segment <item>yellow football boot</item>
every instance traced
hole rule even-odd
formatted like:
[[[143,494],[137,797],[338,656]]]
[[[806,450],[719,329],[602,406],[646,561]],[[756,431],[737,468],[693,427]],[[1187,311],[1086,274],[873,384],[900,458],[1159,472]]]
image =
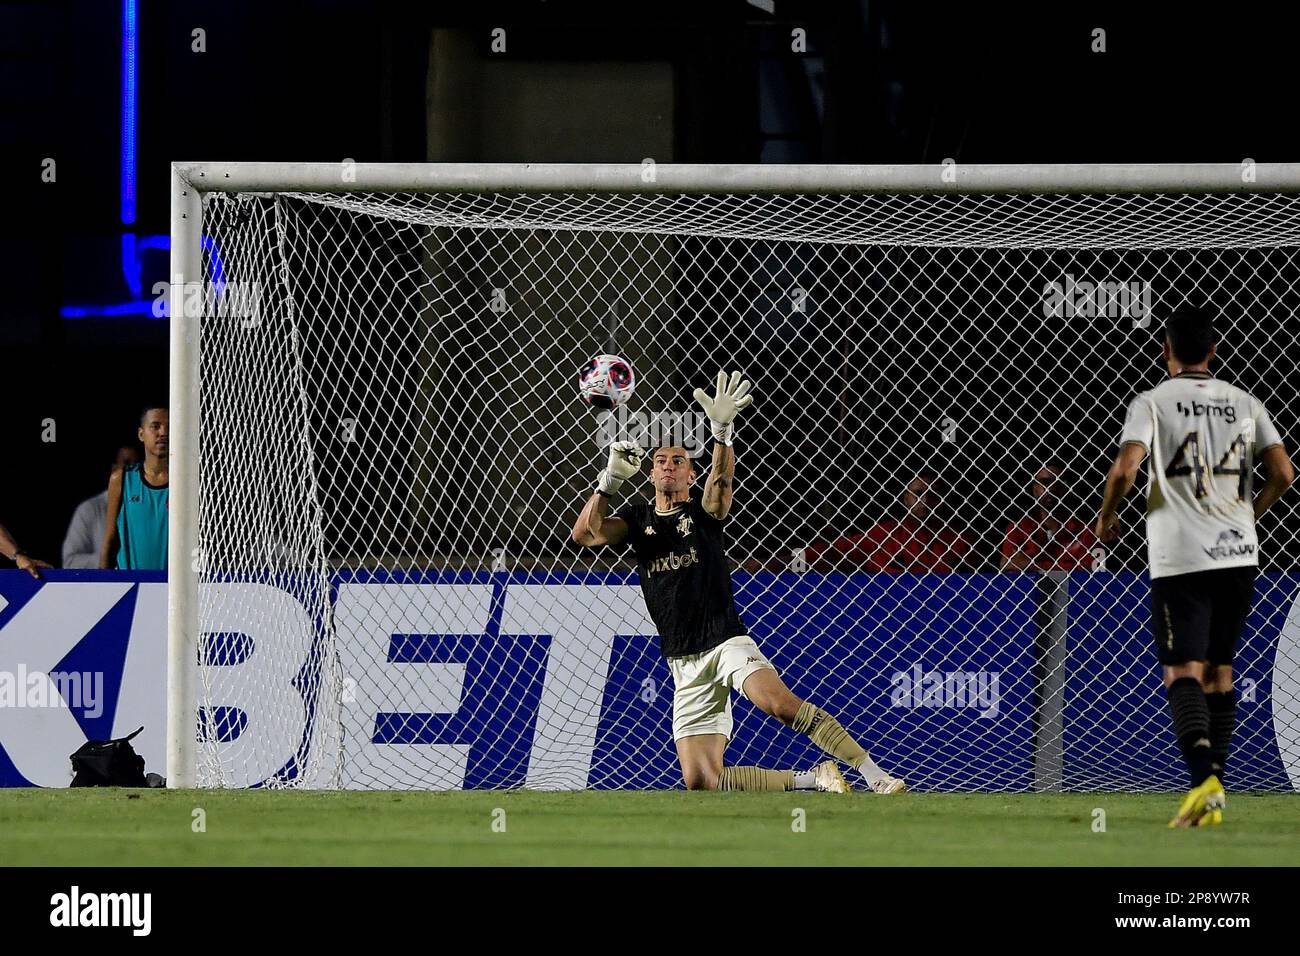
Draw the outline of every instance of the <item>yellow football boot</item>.
[[[1212,775],[1201,784],[1189,790],[1182,801],[1177,814],[1168,824],[1168,828],[1184,828],[1201,825],[1201,819],[1208,813],[1217,813],[1221,823],[1222,811],[1225,800],[1222,785],[1216,776]]]

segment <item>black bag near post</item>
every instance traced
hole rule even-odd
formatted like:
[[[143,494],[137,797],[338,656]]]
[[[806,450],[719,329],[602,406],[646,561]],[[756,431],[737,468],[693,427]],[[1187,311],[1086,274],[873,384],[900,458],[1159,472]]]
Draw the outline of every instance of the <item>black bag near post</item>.
[[[105,741],[88,741],[70,756],[74,774],[70,787],[103,786],[144,787],[150,786],[144,772],[144,760],[134,750],[129,742],[145,728],[141,727],[124,738]]]

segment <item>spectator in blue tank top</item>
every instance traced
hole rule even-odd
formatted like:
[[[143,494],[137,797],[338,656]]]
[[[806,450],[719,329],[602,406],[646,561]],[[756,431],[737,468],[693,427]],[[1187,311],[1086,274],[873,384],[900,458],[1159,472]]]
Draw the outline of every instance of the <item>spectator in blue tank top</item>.
[[[163,570],[167,569],[169,417],[166,405],[151,405],[142,410],[138,435],[144,449],[144,461],[114,469],[109,482],[106,532],[100,554],[100,567],[136,570]]]
[[[66,533],[62,549],[62,562],[65,569],[88,569],[100,567],[100,553],[107,524],[108,494],[106,485],[104,490],[79,504],[75,511]],[[116,457],[110,467],[110,478],[115,467],[123,468],[139,461],[139,451],[132,445],[124,445],[117,449]]]

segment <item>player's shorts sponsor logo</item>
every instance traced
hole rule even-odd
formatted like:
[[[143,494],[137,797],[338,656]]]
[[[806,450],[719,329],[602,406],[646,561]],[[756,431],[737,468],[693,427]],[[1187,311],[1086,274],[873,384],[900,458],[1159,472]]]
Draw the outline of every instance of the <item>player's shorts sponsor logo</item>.
[[[925,671],[919,663],[907,671],[895,671],[891,676],[890,706],[894,708],[932,708],[977,709],[979,718],[992,719],[998,715],[1000,708],[1000,673],[990,671]]]
[[[1176,409],[1186,417],[1200,417],[1221,418],[1231,424],[1237,421],[1237,410],[1235,404],[1230,402],[1216,403],[1207,403],[1193,401],[1185,404],[1181,401],[1176,401]]]
[[[695,565],[699,561],[696,549],[692,547],[688,553],[679,555],[675,553],[661,557],[651,562],[646,569],[646,574],[650,575],[672,570],[678,570]]]
[[[1256,551],[1256,545],[1246,541],[1243,533],[1235,529],[1229,529],[1219,533],[1214,546],[1207,548],[1203,547],[1203,551],[1212,559],[1216,560],[1254,555]]]

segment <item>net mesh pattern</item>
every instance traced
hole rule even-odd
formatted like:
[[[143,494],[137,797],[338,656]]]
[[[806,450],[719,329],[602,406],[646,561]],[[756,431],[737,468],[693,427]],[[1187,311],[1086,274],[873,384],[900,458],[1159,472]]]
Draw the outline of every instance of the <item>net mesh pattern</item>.
[[[690,393],[732,367],[754,382],[755,403],[737,419],[735,502],[727,537],[741,617],[796,694],[831,710],[877,759],[920,789],[1176,789],[1183,785],[1148,634],[1142,494],[1129,497],[1120,542],[1104,547],[1088,536],[1128,401],[1161,380],[1160,318],[1187,301],[1221,313],[1218,374],[1260,398],[1291,447],[1300,200],[1280,195],[971,196],[947,195],[291,194],[206,194],[200,383],[201,781],[208,785],[391,787],[680,787],[669,731],[672,691],[624,549],[579,549],[569,534],[613,438],[679,444],[708,455],[707,428]],[[1245,790],[1289,789],[1300,755],[1296,675],[1300,667],[1290,610],[1300,519],[1286,497],[1259,524],[1262,573],[1238,664],[1243,711],[1229,787]],[[729,762],[800,768],[818,757],[805,739],[738,702]],[[577,400],[577,368],[603,350],[625,355],[636,367],[637,390],[628,407],[603,415]],[[1049,538],[1035,568],[1003,569],[1015,529]],[[1055,477],[1050,509],[1034,496],[1044,467]],[[623,496],[650,496],[648,480]]]

